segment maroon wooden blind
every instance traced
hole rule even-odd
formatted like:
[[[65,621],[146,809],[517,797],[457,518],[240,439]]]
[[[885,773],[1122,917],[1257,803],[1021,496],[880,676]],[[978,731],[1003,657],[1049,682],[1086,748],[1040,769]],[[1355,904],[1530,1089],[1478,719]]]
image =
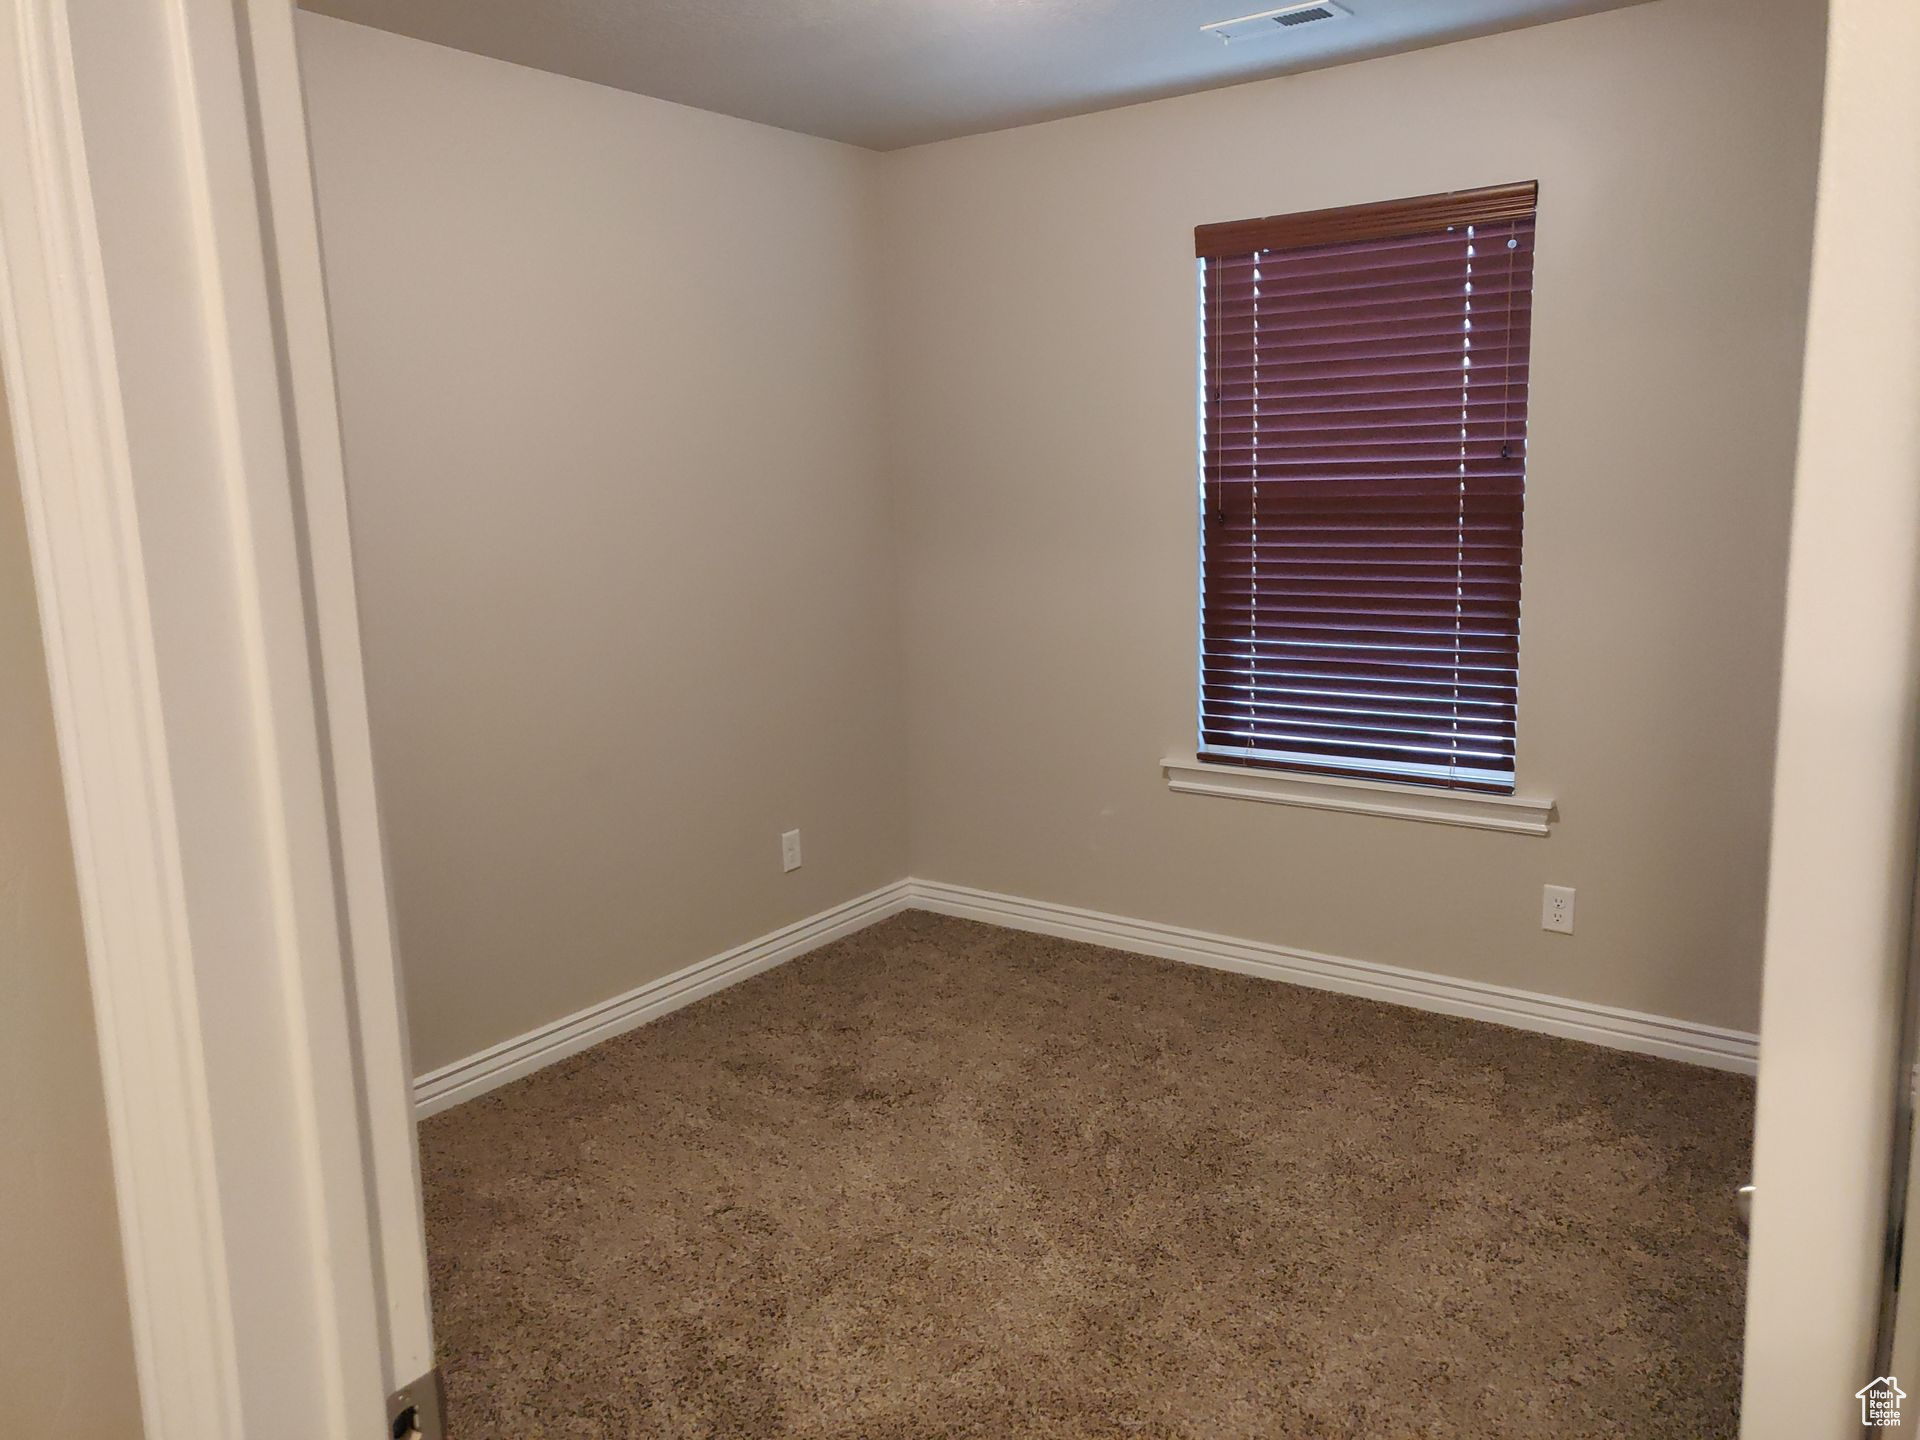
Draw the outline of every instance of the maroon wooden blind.
[[[1203,559],[1200,727],[1202,753],[1241,762],[1498,792],[1513,790],[1535,189],[1531,184],[1218,226],[1195,232],[1201,265],[1204,364]]]

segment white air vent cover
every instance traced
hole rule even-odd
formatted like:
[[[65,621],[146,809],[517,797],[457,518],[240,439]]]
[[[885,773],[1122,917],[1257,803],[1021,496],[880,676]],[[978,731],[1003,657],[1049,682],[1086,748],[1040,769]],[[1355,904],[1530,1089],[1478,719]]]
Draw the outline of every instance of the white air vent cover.
[[[1351,12],[1333,0],[1308,0],[1306,2],[1201,26],[1203,31],[1229,43],[1264,37],[1273,37],[1298,28],[1351,17]]]

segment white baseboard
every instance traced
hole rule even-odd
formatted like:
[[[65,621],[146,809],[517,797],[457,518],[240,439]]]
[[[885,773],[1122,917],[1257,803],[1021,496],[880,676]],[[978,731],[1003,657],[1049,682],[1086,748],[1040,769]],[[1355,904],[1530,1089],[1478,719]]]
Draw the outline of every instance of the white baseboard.
[[[910,882],[903,879],[724,952],[417,1078],[413,1090],[416,1115],[423,1119],[665,1015],[707,995],[811,951],[909,908]]]
[[[1340,992],[1750,1075],[1757,1068],[1757,1035],[1547,995],[1322,954],[943,883],[908,878],[879,889],[417,1078],[414,1085],[415,1112],[423,1119],[900,912],[915,908],[1324,990]]]
[[[910,881],[911,907],[1173,960],[1500,1024],[1749,1075],[1757,1072],[1757,1035],[1569,999],[1344,958],[936,882]]]

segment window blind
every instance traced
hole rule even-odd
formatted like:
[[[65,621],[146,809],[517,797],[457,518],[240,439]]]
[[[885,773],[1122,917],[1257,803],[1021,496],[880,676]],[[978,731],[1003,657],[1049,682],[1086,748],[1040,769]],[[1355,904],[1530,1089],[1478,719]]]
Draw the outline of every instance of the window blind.
[[[1202,753],[1239,762],[1496,792],[1514,789],[1530,314],[1536,188],[1532,183],[1197,229],[1203,325],[1202,602],[1199,726]]]

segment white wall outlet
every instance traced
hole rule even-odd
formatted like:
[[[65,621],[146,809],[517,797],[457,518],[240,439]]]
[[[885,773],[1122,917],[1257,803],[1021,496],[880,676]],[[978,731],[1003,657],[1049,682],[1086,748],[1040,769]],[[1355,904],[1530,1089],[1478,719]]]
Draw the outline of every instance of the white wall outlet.
[[[1551,932],[1569,934],[1574,933],[1575,901],[1575,890],[1571,887],[1548,885],[1543,887],[1542,928]]]
[[[792,872],[802,866],[801,832],[796,829],[784,832],[781,838],[783,872]]]

